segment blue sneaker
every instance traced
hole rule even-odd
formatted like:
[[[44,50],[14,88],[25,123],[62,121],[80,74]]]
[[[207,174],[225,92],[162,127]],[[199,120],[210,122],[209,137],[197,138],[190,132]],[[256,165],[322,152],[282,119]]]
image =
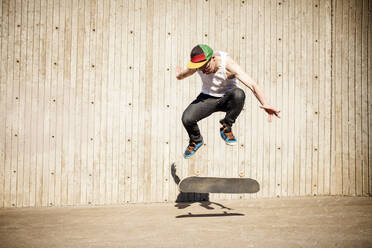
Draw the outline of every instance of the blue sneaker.
[[[190,142],[190,143],[186,149],[184,153],[184,158],[188,158],[195,154],[195,152],[205,143],[202,141],[196,144],[195,142]]]
[[[233,146],[237,144],[237,140],[234,136],[231,130],[231,127],[229,127],[225,125],[222,125],[224,126],[220,128],[220,133],[221,137],[225,142],[228,146],[229,145]]]

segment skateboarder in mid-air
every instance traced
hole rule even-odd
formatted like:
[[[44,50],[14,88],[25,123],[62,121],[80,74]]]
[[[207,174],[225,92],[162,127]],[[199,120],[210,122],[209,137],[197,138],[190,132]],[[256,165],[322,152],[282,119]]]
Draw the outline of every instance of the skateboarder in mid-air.
[[[185,159],[190,157],[204,144],[197,122],[207,117],[215,112],[221,111],[226,112],[225,117],[220,120],[221,125],[220,134],[223,140],[229,145],[235,145],[237,141],[232,132],[232,126],[243,108],[245,99],[245,94],[238,84],[238,80],[250,89],[262,105],[260,108],[264,109],[269,115],[269,123],[274,115],[279,118],[279,111],[269,105],[263,93],[254,80],[249,77],[234,60],[229,57],[226,52],[218,51],[214,52],[208,45],[199,44],[192,49],[190,56],[191,60],[187,65],[187,69],[183,70],[179,67],[176,68],[177,79],[180,80],[192,75],[196,72],[200,75],[202,82],[202,91],[198,96],[186,109],[183,114],[182,119],[183,124],[189,135],[189,144],[184,153]]]

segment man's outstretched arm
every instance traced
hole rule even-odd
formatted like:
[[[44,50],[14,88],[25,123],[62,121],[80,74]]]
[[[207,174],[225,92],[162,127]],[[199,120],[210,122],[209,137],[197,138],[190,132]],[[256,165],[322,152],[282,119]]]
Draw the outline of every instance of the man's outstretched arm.
[[[183,71],[180,67],[176,67],[176,78],[179,80],[181,80],[189,76],[190,76],[196,72],[196,69],[191,69],[187,68],[184,70]]]
[[[280,112],[268,104],[263,92],[259,87],[255,81],[246,73],[245,73],[239,65],[229,57],[228,57],[226,65],[226,68],[229,74],[234,76],[241,82],[251,90],[258,100],[258,101],[263,105],[259,107],[263,109],[269,114],[269,121],[270,123],[272,119],[272,115],[274,115],[279,118],[280,118],[279,114]]]

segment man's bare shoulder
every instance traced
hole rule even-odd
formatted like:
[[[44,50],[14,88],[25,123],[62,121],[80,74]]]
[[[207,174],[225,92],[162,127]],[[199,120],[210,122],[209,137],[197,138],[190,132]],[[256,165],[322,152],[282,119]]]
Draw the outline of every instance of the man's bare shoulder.
[[[229,75],[230,73],[230,76],[236,75],[240,70],[240,66],[229,56],[227,56],[226,59],[226,70]]]

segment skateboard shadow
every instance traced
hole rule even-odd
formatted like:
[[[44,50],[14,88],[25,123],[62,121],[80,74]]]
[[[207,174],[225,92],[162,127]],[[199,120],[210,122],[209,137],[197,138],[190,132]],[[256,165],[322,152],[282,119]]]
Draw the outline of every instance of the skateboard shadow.
[[[189,213],[186,215],[181,215],[175,217],[177,218],[181,218],[198,217],[214,217],[231,216],[244,216],[244,214],[238,213],[228,213],[224,211],[223,213],[209,214],[195,214]]]
[[[214,202],[210,202],[209,197],[209,193],[198,193],[184,192],[180,192],[177,197],[175,206],[179,209],[184,209],[190,206],[194,203],[200,203],[200,206],[204,207],[204,208],[209,210],[216,209],[212,206],[215,205],[223,209],[232,210],[232,209],[223,205],[219,203]],[[174,181],[177,185],[179,184],[181,180],[180,179],[176,173],[176,167],[174,162],[171,166],[171,174],[174,180]],[[214,214],[210,216],[223,216],[231,215],[233,214],[231,213],[227,213],[227,215],[226,215],[224,211],[224,214]],[[188,215],[183,217],[206,217],[207,216],[201,215],[190,215],[192,216]],[[237,215],[243,215],[241,214],[234,214]],[[180,217],[176,216],[178,217],[176,218],[182,218]]]

